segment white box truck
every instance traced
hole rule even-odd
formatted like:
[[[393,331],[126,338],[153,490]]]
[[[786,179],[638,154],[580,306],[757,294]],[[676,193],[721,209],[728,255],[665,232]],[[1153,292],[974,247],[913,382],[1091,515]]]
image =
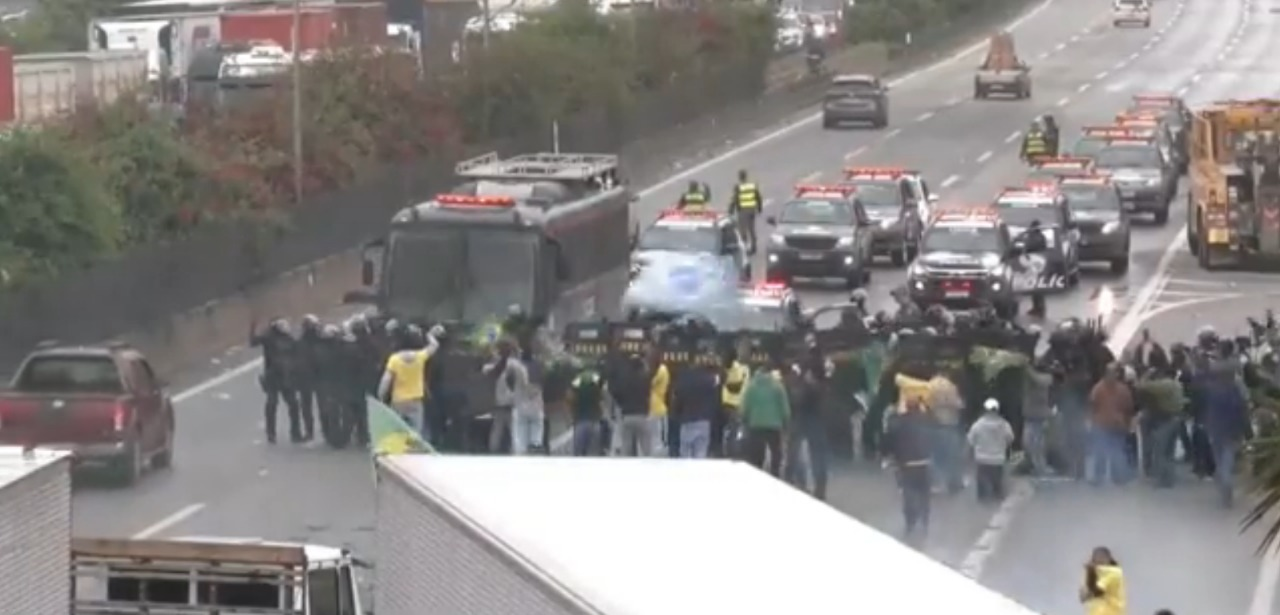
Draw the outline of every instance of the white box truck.
[[[947,613],[982,615],[1037,615],[1026,608],[790,486],[740,462],[710,460],[402,455],[377,460],[377,580],[374,597],[378,615],[577,615],[836,614],[917,615]]]
[[[71,587],[68,573],[72,525],[71,502],[70,455],[66,453],[42,450],[25,451],[20,447],[0,447],[0,612],[27,615],[67,615],[67,599]]]

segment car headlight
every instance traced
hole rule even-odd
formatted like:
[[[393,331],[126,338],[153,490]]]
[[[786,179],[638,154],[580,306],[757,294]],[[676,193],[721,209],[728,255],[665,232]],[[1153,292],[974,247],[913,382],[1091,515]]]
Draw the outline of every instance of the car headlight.
[[[1118,221],[1112,221],[1108,222],[1102,226],[1101,231],[1104,234],[1110,234],[1118,230],[1120,226]]]
[[[774,234],[769,237],[770,243],[776,246],[781,246],[785,244],[785,239],[782,235]]]
[[[925,274],[925,268],[921,264],[917,262],[913,262],[908,269],[908,277],[913,277],[920,276]]]
[[[893,227],[897,223],[897,219],[886,219],[880,221],[879,225],[881,229],[889,229]]]
[[[991,291],[996,292],[1000,292],[1002,289],[1002,283],[999,281],[995,281],[990,284]]]
[[[837,247],[849,247],[853,246],[854,242],[854,237],[840,237],[837,242]]]

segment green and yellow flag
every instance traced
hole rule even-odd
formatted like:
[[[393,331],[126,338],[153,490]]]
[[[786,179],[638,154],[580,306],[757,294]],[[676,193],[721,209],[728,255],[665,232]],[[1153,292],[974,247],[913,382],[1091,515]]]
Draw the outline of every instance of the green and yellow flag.
[[[374,456],[416,453],[432,453],[436,452],[397,412],[377,399],[367,397],[367,420],[371,451]]]

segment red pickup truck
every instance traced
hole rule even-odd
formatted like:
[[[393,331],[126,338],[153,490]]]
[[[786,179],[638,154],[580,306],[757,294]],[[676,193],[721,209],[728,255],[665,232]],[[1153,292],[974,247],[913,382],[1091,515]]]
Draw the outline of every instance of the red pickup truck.
[[[174,413],[171,401],[145,357],[137,350],[122,344],[90,347],[47,345],[38,348],[24,360],[8,389],[0,392],[0,444],[46,447],[71,451],[78,466],[90,470],[106,470],[116,482],[128,485],[135,483],[147,468],[165,468],[171,464],[174,447]]]

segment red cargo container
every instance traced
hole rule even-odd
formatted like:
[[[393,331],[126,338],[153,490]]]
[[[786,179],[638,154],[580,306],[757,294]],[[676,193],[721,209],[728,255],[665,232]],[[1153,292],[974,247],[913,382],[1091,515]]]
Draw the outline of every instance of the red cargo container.
[[[15,120],[16,114],[15,89],[14,56],[12,49],[0,47],[0,124],[7,124]]]
[[[388,19],[385,4],[367,4],[352,6],[337,5],[336,9],[337,13],[335,37],[333,42],[348,45],[382,45],[386,43]]]
[[[273,41],[286,50],[292,50],[293,15],[291,11],[259,11],[251,12],[228,13],[221,16],[220,25],[220,37],[222,41],[235,42]],[[300,50],[324,49],[330,46],[334,38],[335,26],[334,13],[330,11],[305,10],[301,13],[299,29]]]

